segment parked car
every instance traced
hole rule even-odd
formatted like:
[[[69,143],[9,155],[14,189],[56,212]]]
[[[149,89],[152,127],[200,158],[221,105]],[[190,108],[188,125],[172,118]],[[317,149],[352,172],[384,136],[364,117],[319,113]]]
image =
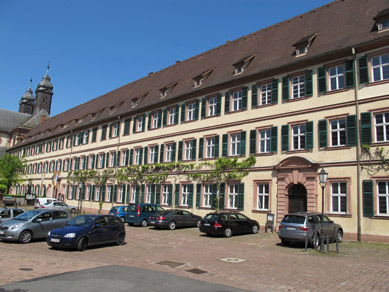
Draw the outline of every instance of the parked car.
[[[56,201],[52,201],[47,203],[42,206],[41,207],[41,208],[54,209],[58,209],[67,210],[71,212],[69,213],[75,214],[77,210],[77,207],[75,206],[69,205],[63,202]]]
[[[125,220],[125,215],[127,211],[128,207],[129,206],[114,206],[110,209],[109,214],[111,215],[115,215],[119,217],[124,223]]]
[[[174,209],[172,210],[166,210],[155,215],[149,216],[149,225],[153,226],[156,228],[168,228],[173,231],[176,227],[200,227],[201,217],[193,214],[185,210]]]
[[[255,220],[253,220],[242,214],[238,212],[221,212],[217,213],[213,212],[208,214],[201,220],[200,227],[200,231],[207,234],[208,236],[213,235],[221,235],[227,237],[231,237],[231,235],[240,234],[251,233],[256,234],[260,230],[260,224]]]
[[[164,211],[164,210],[161,206],[156,204],[139,203],[129,203],[127,211],[125,217],[125,222],[127,222],[129,226],[130,225],[139,224],[143,227],[146,227],[148,224],[149,217],[154,215],[160,212]]]
[[[125,229],[124,224],[120,219],[115,216],[109,215],[81,215],[68,222],[64,227],[51,230],[47,235],[46,239],[48,244],[54,248],[67,248],[76,249],[83,252],[88,246],[99,245],[109,243],[115,243],[119,245],[123,245],[125,238]]]
[[[2,224],[4,222],[8,221],[21,214],[25,212],[26,212],[26,210],[18,208],[0,208],[0,224]]]
[[[46,197],[42,198],[36,198],[34,202],[34,208],[37,209],[46,204],[47,203],[55,201],[59,201],[58,200],[54,198],[49,198]]]
[[[19,241],[22,243],[30,243],[32,239],[45,238],[47,234],[50,230],[64,226],[72,217],[68,211],[64,210],[42,209],[34,210],[28,211],[19,215],[13,219],[5,222],[0,225],[0,239],[7,241]]]
[[[281,240],[282,244],[287,245],[293,242],[305,242],[305,238],[308,237],[308,242],[315,250],[320,245],[321,231],[321,221],[322,215],[314,213],[292,213],[285,215],[280,224],[278,235]],[[328,235],[331,242],[335,241],[337,237],[340,243],[343,238],[343,230],[341,226],[333,222],[326,216],[324,216],[323,224],[324,234],[324,239]]]

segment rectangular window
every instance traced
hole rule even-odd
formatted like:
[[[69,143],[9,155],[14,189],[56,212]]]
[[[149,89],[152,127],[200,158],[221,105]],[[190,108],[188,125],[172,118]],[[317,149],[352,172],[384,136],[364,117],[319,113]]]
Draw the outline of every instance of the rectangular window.
[[[89,131],[85,131],[84,133],[83,131],[83,142],[81,143],[86,144],[88,143],[89,134]]]
[[[206,207],[211,207],[212,203],[212,185],[208,184],[207,184],[205,185],[204,185],[203,202],[203,206]]]
[[[113,126],[112,131],[112,136],[113,138],[118,137],[119,133],[119,123],[115,123]]]
[[[141,163],[141,148],[137,148],[139,149],[135,149],[135,156],[134,165],[140,165]]]
[[[168,185],[163,185],[162,201],[162,205],[168,205],[169,192],[169,188]]]
[[[106,202],[110,202],[111,201],[111,197],[112,187],[113,186],[109,185],[106,187],[106,196],[105,200]]]
[[[93,169],[94,167],[95,156],[94,155],[90,155],[89,158],[89,162],[88,169]]]
[[[153,114],[152,117],[153,118],[152,123],[152,127],[153,129],[158,128],[159,122],[159,112],[157,112]]]
[[[94,201],[95,199],[95,201],[99,201],[100,199],[100,186],[96,186],[95,195]]]
[[[136,202],[136,198],[137,194],[136,191],[136,187],[134,184],[131,189],[131,203],[135,203]]]
[[[143,130],[143,116],[139,116],[137,119],[137,132],[142,132]]]
[[[334,182],[332,183],[331,184],[331,212],[336,213],[347,213],[347,183],[345,182]]]
[[[258,183],[257,186],[257,206],[256,206],[258,210],[268,210],[269,208],[269,184],[267,183]]]
[[[375,122],[376,138],[376,142],[388,142],[389,140],[389,112],[385,113],[375,114]]]
[[[183,185],[182,188],[182,195],[181,206],[188,206],[189,192],[189,185]]]
[[[150,154],[149,163],[156,163],[158,158],[158,153],[157,146],[150,146]]]
[[[103,166],[104,160],[104,153],[100,153],[102,154],[99,154],[99,161],[98,168],[103,168],[104,164]]]
[[[329,76],[330,88],[331,91],[335,90],[342,89],[345,87],[344,84],[344,67],[342,64],[341,66],[337,66],[329,68],[328,72]]]
[[[342,146],[346,145],[346,120],[344,119],[341,119],[337,120],[333,120],[330,122],[331,130],[331,145],[334,146]]]
[[[217,97],[213,97],[208,99],[208,116],[214,116],[216,115],[217,107]]]
[[[301,75],[292,78],[292,84],[293,96],[294,100],[296,98],[304,97],[305,95],[305,75]]]
[[[242,100],[243,92],[241,91],[237,91],[232,94],[232,111],[237,111],[242,109]]]
[[[77,146],[80,145],[80,134],[82,133],[79,133],[75,135],[75,144],[73,145]],[[51,145],[50,145],[48,153],[49,152],[51,151]]]
[[[239,134],[231,134],[230,136],[231,144],[230,142],[231,147],[230,150],[231,156],[233,156],[240,155],[240,151],[241,145],[240,147],[241,141],[241,135]]]
[[[110,155],[109,167],[114,167],[115,165],[115,152],[111,152]]]
[[[193,142],[191,139],[190,141],[186,141],[185,144],[185,160],[192,160],[193,143]]]
[[[270,82],[269,84],[265,84],[260,86],[261,101],[261,105],[271,104],[272,98],[272,85]]]
[[[146,194],[145,203],[151,203],[152,190],[152,186],[151,185],[147,185],[146,190]]]
[[[121,166],[126,166],[127,158],[127,150],[123,150],[125,151],[121,151]]]
[[[378,189],[378,196],[377,200],[378,208],[378,214],[381,215],[389,215],[389,181],[381,181],[377,183]]]
[[[303,125],[297,125],[292,127],[292,134],[293,146],[293,150],[298,150],[305,149],[305,124]]]
[[[169,114],[168,125],[174,125],[176,122],[176,108],[172,108],[169,110]]]
[[[385,55],[379,56],[371,58],[371,64],[373,80],[374,82],[389,79],[389,53]]]
[[[172,162],[173,160],[172,153],[173,155],[173,144],[167,144],[166,147],[166,151],[165,162]]]
[[[215,156],[215,137],[211,137],[206,139],[206,158],[214,158]]]
[[[231,184],[229,185],[228,202],[228,207],[233,209],[237,208],[237,202],[239,186],[238,184]]]
[[[89,184],[86,188],[85,200],[89,201],[90,199],[91,186]]]
[[[124,186],[122,185],[120,185],[118,191],[117,203],[118,202],[123,202]]]
[[[262,153],[268,153],[270,152],[271,134],[271,130],[269,129],[265,129],[267,130],[260,130],[259,133],[259,152]]]
[[[85,161],[85,157],[84,156],[80,158],[80,162],[79,169],[84,169]]]
[[[187,121],[191,121],[194,120],[195,114],[195,103],[190,103],[192,104],[188,104],[187,109]]]

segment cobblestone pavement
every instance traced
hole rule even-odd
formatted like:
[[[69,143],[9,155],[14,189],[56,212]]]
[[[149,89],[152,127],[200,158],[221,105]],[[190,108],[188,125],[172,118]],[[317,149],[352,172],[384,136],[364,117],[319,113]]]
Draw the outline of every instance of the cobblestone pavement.
[[[195,228],[173,230],[157,230],[153,228],[127,227],[126,245],[120,246],[111,245],[95,248],[90,248],[83,252],[53,250],[43,241],[36,241],[27,245],[16,243],[0,242],[0,255],[2,262],[0,269],[0,285],[61,273],[111,265],[131,266],[169,273],[208,282],[255,291],[389,291],[389,244],[379,244],[348,242],[340,243],[340,252],[335,254],[335,244],[331,244],[330,256],[310,249],[305,253],[303,246],[286,247],[281,245],[276,234],[260,232],[256,235],[246,235],[227,238],[208,237],[203,235]]]

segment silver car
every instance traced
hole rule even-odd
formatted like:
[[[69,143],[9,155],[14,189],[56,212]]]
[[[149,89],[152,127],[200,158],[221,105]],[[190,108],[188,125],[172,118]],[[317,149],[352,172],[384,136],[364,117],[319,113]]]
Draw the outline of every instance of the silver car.
[[[32,210],[19,215],[13,219],[3,223],[0,227],[0,239],[7,241],[19,241],[22,243],[29,243],[32,239],[45,238],[48,232],[53,229],[62,227],[73,218],[69,212],[65,210],[41,209],[35,209],[37,210]]]
[[[42,206],[40,206],[40,208],[55,209],[67,210],[71,212],[73,214],[75,214],[77,210],[77,207],[75,206],[69,205],[63,202],[55,201],[51,201],[53,202],[49,202]]]
[[[0,208],[0,224],[5,223],[3,222],[8,221],[21,214],[25,212],[26,212],[26,210],[17,208]]]

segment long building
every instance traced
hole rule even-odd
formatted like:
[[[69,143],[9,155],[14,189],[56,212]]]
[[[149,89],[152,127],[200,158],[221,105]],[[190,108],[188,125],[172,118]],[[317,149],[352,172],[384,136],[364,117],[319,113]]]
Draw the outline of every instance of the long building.
[[[77,204],[82,197],[82,206],[85,211],[99,210],[99,201],[103,202],[102,211],[107,213],[111,206],[139,202],[156,202],[167,208],[185,208],[202,216],[214,209],[215,184],[211,181],[192,181],[172,170],[164,183],[141,185],[121,184],[113,178],[101,189],[91,180],[80,193],[79,186],[67,181],[68,172],[78,169],[120,169],[130,165],[164,163],[178,161],[199,163],[205,161],[214,161],[219,157],[236,157],[240,159],[255,155],[257,162],[241,181],[227,181],[222,184],[220,207],[226,210],[237,209],[265,225],[269,214],[274,214],[276,230],[285,213],[295,211],[322,212],[322,189],[324,193],[324,211],[330,218],[343,226],[345,239],[389,242],[389,180],[387,163],[384,159],[389,149],[389,2],[385,0],[337,0],[314,10],[234,40],[121,87],[51,118],[29,132],[21,142],[8,149],[8,152],[27,158],[26,182],[13,190],[17,193],[25,193],[29,186],[38,195],[59,196],[70,204]],[[323,167],[329,175],[324,189],[319,184],[318,173]]]

